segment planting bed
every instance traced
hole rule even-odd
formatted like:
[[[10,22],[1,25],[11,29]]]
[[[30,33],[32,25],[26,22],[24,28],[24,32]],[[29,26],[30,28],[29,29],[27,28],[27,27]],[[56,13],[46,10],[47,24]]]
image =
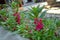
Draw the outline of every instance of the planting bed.
[[[60,19],[56,18],[55,15],[52,15],[53,17],[50,17],[50,15],[47,14],[47,10],[44,11],[42,11],[44,9],[45,6],[40,7],[40,5],[37,5],[36,7],[31,7],[31,8],[29,8],[29,11],[26,11],[27,12],[19,11],[18,9],[19,7],[17,2],[12,2],[10,9],[7,10],[6,6],[3,10],[0,10],[0,16],[1,16],[0,24],[5,29],[11,31],[11,32],[15,32],[16,34],[19,34],[22,37],[29,39],[29,40],[60,40],[60,36],[59,36],[60,35],[59,32],[60,30],[57,30],[59,28],[60,25],[60,22],[59,21],[60,21]],[[45,17],[47,15],[47,17]],[[12,9],[10,10],[10,9]],[[17,5],[17,6],[16,6]]]

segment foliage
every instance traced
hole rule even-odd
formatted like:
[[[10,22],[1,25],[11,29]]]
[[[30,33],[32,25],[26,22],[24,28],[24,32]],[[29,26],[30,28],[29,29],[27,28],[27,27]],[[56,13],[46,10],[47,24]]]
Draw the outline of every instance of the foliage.
[[[4,10],[0,10],[0,15],[6,16],[6,10],[2,9]]]
[[[13,8],[16,8],[17,7],[17,3],[13,1],[11,4],[12,9]]]
[[[23,27],[24,23],[22,26],[18,27],[20,29],[18,29],[20,32],[23,37],[33,38],[31,39],[34,40],[53,40],[51,39],[56,40],[55,31],[56,25],[53,19],[49,20],[51,19],[45,19],[43,20],[44,26],[44,28],[43,29],[39,31],[35,30],[35,26],[33,29],[33,27],[29,29],[29,28],[28,26],[26,31],[25,27],[26,28],[24,25]],[[23,33],[21,33],[21,32],[22,32]]]
[[[16,24],[15,17],[11,14],[13,13],[8,12],[8,14],[6,13],[3,14],[3,11],[2,14],[1,14],[4,19],[5,17],[7,18],[3,21],[1,21],[2,26],[7,29],[9,30],[13,30],[14,27],[16,27],[17,23]],[[4,14],[5,14],[5,15],[4,16]],[[7,14],[7,15],[6,16],[6,14]]]
[[[1,25],[1,21],[5,21],[7,19],[6,10],[4,9],[2,10],[0,10],[0,23]]]
[[[57,20],[57,24],[56,22],[58,28],[59,26],[60,28],[60,20]]]
[[[59,24],[58,22],[56,23],[56,20],[54,18],[46,18],[45,20],[44,17],[46,13],[46,11],[42,11],[44,7],[44,6],[43,7],[41,7],[39,5],[37,7],[33,7],[31,9],[29,9],[28,14],[26,12],[23,12],[22,13],[21,12],[19,13],[17,8],[17,12],[15,11],[14,13],[13,11],[5,11],[5,10],[2,11],[2,10],[0,11],[0,15],[2,15],[3,18],[5,18],[6,17],[5,21],[1,21],[1,24],[5,28],[11,31],[17,31],[17,33],[19,33],[21,36],[31,39],[31,40],[58,40],[58,37],[56,36],[55,31],[56,31],[56,27]],[[16,8],[17,6],[16,5],[17,5],[14,1],[11,6],[12,8]],[[18,24],[16,20],[19,20],[19,22],[20,24]],[[27,16],[29,16],[27,17]],[[31,19],[33,19],[31,20]],[[26,14],[25,13],[26,13]],[[15,16],[14,16],[15,15]],[[56,24],[57,24],[57,25]]]
[[[30,11],[29,12],[30,19],[31,17],[32,19],[35,18],[43,18],[45,15],[46,11],[43,11],[42,13],[42,11],[44,7],[45,6],[41,7],[39,6],[41,5],[39,5],[35,7],[31,7],[31,9],[29,8]]]
[[[9,9],[8,12],[6,9],[2,9],[1,11],[0,9],[0,15],[1,17],[0,22],[1,20],[0,24],[6,29],[13,31],[15,31],[17,27],[15,26],[18,25],[15,18],[17,18],[12,15],[14,14],[12,10]],[[20,14],[19,13],[19,15],[20,15]]]

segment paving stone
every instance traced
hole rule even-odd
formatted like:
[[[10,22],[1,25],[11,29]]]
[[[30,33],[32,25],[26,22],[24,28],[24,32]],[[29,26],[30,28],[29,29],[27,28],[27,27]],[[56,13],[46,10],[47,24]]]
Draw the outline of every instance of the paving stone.
[[[25,38],[24,38],[17,34],[14,34],[14,32],[8,32],[8,31],[3,29],[3,27],[0,27],[0,40],[29,40]]]

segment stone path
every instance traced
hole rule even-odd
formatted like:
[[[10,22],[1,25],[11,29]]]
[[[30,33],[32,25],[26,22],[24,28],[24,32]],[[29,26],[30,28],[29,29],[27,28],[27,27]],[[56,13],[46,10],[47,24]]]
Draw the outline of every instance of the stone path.
[[[0,40],[28,40],[28,39],[21,37],[19,35],[12,33],[14,32],[9,32],[6,30],[4,30],[1,26],[0,28]]]

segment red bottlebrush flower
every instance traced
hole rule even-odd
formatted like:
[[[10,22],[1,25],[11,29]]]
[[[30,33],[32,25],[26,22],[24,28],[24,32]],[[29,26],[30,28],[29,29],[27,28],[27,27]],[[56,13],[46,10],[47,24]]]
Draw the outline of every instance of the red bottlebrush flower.
[[[35,18],[34,20],[34,24],[37,24],[38,20],[38,18]]]
[[[40,22],[42,22],[42,18],[40,18]]]
[[[39,22],[38,23],[36,26],[36,30],[39,31],[43,28],[43,24]]]
[[[18,15],[16,21],[19,25],[20,23],[20,15]]]
[[[12,15],[16,17],[16,21],[19,25],[20,23],[20,14],[19,13],[16,13]]]
[[[34,22],[35,25],[36,23],[36,28],[34,28],[38,31],[40,31],[43,27],[42,19],[40,17],[40,22],[39,19],[35,19]]]

